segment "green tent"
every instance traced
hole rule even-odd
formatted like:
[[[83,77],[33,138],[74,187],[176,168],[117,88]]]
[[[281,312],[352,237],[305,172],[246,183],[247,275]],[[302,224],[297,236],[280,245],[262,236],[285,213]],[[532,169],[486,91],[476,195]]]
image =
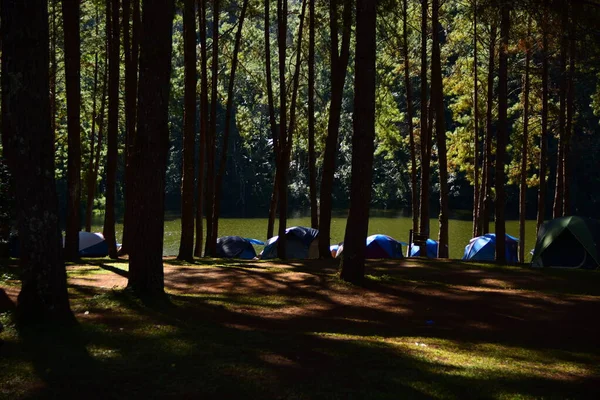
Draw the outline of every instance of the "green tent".
[[[600,267],[600,260],[598,246],[600,242],[600,222],[592,219],[588,219],[575,216],[558,218],[544,223],[540,228],[532,260],[532,267],[553,267],[574,268],[595,269]]]

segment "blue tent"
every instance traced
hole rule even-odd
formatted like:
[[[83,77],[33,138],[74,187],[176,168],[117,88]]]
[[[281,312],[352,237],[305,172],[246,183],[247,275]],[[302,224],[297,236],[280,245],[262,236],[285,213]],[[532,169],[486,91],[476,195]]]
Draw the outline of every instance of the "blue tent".
[[[315,229],[306,227],[292,227],[287,229],[286,230],[286,256],[290,259],[313,259],[319,257],[318,246],[318,237],[319,231]],[[261,256],[262,259],[273,259],[278,258],[277,247],[278,236],[276,236],[267,240],[267,244]]]
[[[479,261],[494,261],[495,257],[496,235],[491,233],[471,239],[469,243],[465,248],[465,252],[462,259],[464,260]],[[505,244],[505,255],[507,263],[518,263],[518,258],[517,254],[518,246],[518,239],[507,234],[506,233]]]
[[[365,259],[396,259],[403,258],[402,246],[407,244],[398,241],[389,236],[380,234],[378,234],[369,236],[366,241]],[[344,247],[342,243],[338,249],[337,256],[338,258],[343,252]]]
[[[427,239],[426,244],[426,255],[427,257],[432,258],[437,258],[438,250],[438,242],[432,239]],[[410,256],[412,257],[421,256],[425,256],[421,254],[420,247],[413,244],[411,247],[410,252]]]
[[[216,252],[217,257],[224,258],[252,259],[256,257],[256,253],[253,244],[260,245],[264,245],[264,243],[255,239],[249,239],[236,236],[226,236],[217,239]]]

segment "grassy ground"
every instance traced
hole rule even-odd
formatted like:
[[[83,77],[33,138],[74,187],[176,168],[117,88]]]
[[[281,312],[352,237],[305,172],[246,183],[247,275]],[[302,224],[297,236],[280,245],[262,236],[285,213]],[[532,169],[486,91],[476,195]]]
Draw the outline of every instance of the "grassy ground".
[[[76,328],[16,328],[10,310],[0,314],[6,329],[2,336],[6,343],[0,348],[0,398],[179,398],[344,399],[459,398],[600,398],[600,322],[600,273],[583,271],[535,271],[525,268],[437,261],[371,262],[366,288],[353,287],[336,279],[336,262],[314,261],[286,263],[202,261],[192,265],[166,259],[165,278],[170,303],[145,304],[122,289],[126,285],[127,263],[101,259],[68,267],[70,301],[79,323]],[[11,262],[0,265],[0,285],[10,300],[2,302],[7,310],[19,291],[17,268]]]

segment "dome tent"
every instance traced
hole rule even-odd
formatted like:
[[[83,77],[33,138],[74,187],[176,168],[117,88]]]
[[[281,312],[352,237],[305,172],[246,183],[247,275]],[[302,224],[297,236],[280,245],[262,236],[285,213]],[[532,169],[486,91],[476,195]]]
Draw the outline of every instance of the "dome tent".
[[[389,236],[381,234],[376,234],[367,237],[366,242],[365,259],[395,259],[404,258],[402,251],[402,246],[407,244],[400,242]],[[336,257],[341,257],[341,254],[343,254],[344,246],[342,243],[338,250]]]
[[[217,239],[216,252],[217,257],[222,258],[252,259],[256,257],[256,253],[253,244],[260,245],[264,245],[264,243],[255,239],[249,239],[236,236],[226,236]]]
[[[572,268],[595,269],[600,267],[600,255],[598,249],[598,243],[600,243],[600,222],[592,219],[588,219],[575,216],[557,218],[545,223],[540,227],[532,260],[532,267],[555,267]]]
[[[496,235],[492,233],[487,234],[471,239],[465,249],[465,251],[462,260],[479,261],[494,261],[495,259]],[[518,263],[518,258],[517,254],[518,246],[518,239],[507,234],[505,236],[505,254],[506,262],[511,263]]]
[[[79,255],[83,257],[104,257],[108,256],[108,245],[104,237],[101,233],[92,233],[83,231],[79,231]],[[63,247],[64,245],[64,239],[63,237]],[[119,247],[119,244],[116,245]]]
[[[291,227],[286,230],[286,256],[290,259],[315,259],[319,257],[318,240],[319,231],[315,229],[306,227]],[[261,255],[261,259],[273,259],[278,258],[277,249],[278,236],[269,239],[264,250]]]
[[[437,258],[438,250],[438,242],[432,239],[427,239],[426,244],[426,256],[430,258]],[[423,255],[422,255],[420,250],[420,246],[415,245],[413,244],[410,248],[410,257],[425,256]]]

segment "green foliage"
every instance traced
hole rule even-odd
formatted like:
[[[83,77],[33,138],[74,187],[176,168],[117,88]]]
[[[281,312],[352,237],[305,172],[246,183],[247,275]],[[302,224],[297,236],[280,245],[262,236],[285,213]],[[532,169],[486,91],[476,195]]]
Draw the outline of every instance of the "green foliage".
[[[264,1],[251,0],[243,30],[239,65],[234,90],[234,115],[230,153],[224,185],[223,214],[264,215],[272,189],[274,168],[274,159],[268,115],[264,47]],[[478,15],[478,83],[479,139],[482,144],[485,132],[488,56],[491,26],[499,22],[497,11],[490,1],[479,0],[477,10],[473,10],[473,2],[444,1],[440,10],[442,63],[449,169],[455,196],[465,196],[473,182],[474,167],[473,72],[473,12]],[[373,205],[380,208],[407,207],[410,199],[410,156],[402,41],[402,0],[380,1],[378,20],[376,118],[377,139],[373,188]],[[533,188],[538,184],[539,145],[541,106],[541,11],[534,1],[515,4],[511,17],[511,39],[509,51],[509,118],[511,126],[507,172],[510,185],[515,185],[520,171],[523,113],[522,84],[528,21],[532,21],[530,39],[532,50],[530,137],[528,144],[528,185]],[[582,5],[575,9],[578,46],[573,149],[577,149],[577,165],[582,164],[596,140],[600,113],[599,59],[600,51],[592,29],[598,9]],[[81,3],[81,75],[82,107],[81,112],[83,177],[88,168],[92,140],[97,140],[98,124],[92,139],[92,117],[94,98],[99,111],[105,67],[105,1],[95,0]],[[174,21],[171,93],[169,106],[170,146],[166,191],[168,209],[178,209],[181,175],[183,108],[183,61],[182,14],[179,8]],[[302,63],[290,179],[290,208],[304,209],[308,206],[307,89],[308,26],[300,47]],[[329,115],[330,87],[330,61],[329,2],[316,2],[316,134],[317,176],[320,172]],[[56,37],[57,74],[56,85],[56,172],[61,198],[65,198],[66,144],[66,110],[62,18],[59,3],[51,2],[50,12],[52,36]],[[333,194],[335,208],[347,207],[350,180],[354,66],[352,37],[350,62],[344,93]],[[238,2],[224,1],[221,8],[219,69],[218,144],[224,127],[224,109],[235,35],[240,9]],[[420,24],[421,2],[410,0],[408,4],[408,49],[414,108],[413,122],[416,146],[420,146]],[[560,14],[554,7],[549,13],[550,79],[550,164],[555,163],[558,105]],[[289,1],[286,62],[286,86],[290,89],[295,68],[301,1]],[[272,5],[270,32],[274,98],[278,99],[279,89],[276,8]],[[124,111],[121,103],[120,121],[120,150],[118,196],[122,195],[124,124]],[[106,145],[102,144],[96,207],[102,207]],[[497,116],[497,99],[495,95],[492,113],[494,136]],[[210,1],[207,16],[210,31],[213,9]],[[461,201],[456,207],[471,208],[471,203]],[[209,31],[207,47],[210,56],[212,39]],[[275,111],[277,121],[281,111],[276,100]],[[437,188],[434,181],[432,200],[436,198]],[[93,78],[97,59],[98,81]],[[555,168],[551,166],[547,172],[552,178]],[[585,187],[580,179],[574,187]],[[434,145],[432,165],[436,164]],[[421,160],[417,153],[417,168]]]

